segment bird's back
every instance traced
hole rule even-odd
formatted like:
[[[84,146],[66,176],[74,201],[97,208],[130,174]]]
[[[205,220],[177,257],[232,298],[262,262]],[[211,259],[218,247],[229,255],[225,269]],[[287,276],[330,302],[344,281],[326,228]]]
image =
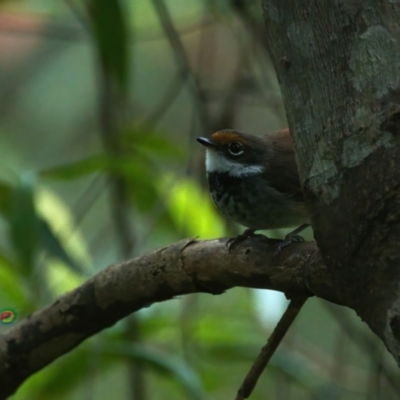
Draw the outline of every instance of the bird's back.
[[[294,199],[300,202],[304,202],[304,198],[298,174],[293,174],[293,171],[297,169],[293,143],[289,129],[284,129],[274,133],[264,135],[263,140],[267,145],[271,147],[272,155],[269,166],[268,177],[269,185],[280,192],[289,194]],[[275,153],[279,153],[280,157],[274,157]]]

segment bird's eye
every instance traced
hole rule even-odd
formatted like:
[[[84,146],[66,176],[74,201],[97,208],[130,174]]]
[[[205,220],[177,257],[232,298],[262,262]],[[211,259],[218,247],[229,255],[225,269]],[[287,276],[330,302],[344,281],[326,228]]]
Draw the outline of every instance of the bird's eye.
[[[229,144],[228,149],[231,155],[236,156],[237,156],[241,155],[244,151],[242,143],[234,142]]]

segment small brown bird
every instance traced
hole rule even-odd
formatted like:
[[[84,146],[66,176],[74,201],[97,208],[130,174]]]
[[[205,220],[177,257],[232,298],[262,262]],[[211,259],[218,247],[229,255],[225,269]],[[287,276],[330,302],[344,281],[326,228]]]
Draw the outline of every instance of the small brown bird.
[[[229,251],[241,241],[253,235],[258,230],[299,227],[285,237],[284,241],[278,246],[279,250],[296,240],[302,240],[297,234],[307,227],[310,223],[299,179],[292,140],[288,128],[272,134],[268,134],[261,137],[228,129],[216,132],[209,138],[200,137],[196,140],[206,147],[206,169],[211,196],[216,206],[222,214],[231,220],[247,227],[246,231],[237,237],[228,241]]]

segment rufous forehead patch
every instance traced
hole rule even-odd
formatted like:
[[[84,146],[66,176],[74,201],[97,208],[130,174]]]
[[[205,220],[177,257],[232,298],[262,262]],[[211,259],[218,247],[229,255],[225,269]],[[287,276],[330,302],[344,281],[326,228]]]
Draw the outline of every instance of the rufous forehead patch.
[[[216,143],[222,144],[226,144],[234,142],[237,142],[245,144],[246,143],[246,139],[242,136],[238,134],[234,131],[228,130],[222,130],[216,132],[211,135],[211,139]]]

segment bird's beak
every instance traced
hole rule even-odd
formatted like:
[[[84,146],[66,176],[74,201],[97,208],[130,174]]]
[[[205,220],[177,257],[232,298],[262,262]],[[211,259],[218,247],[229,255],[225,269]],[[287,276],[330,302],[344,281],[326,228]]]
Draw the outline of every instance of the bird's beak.
[[[202,137],[198,137],[196,140],[201,144],[206,147],[216,148],[216,144],[210,139]]]

